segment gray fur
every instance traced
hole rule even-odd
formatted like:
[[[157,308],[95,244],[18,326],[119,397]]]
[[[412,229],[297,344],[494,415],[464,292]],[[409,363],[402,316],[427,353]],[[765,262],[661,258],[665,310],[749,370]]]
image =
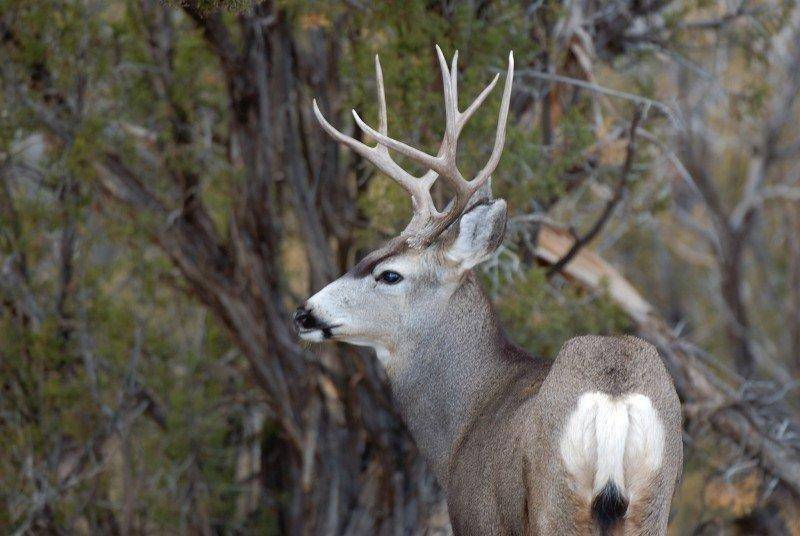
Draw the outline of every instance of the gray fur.
[[[650,493],[629,505],[620,535],[665,534],[671,499],[682,467],[681,410],[672,381],[654,347],[638,338],[585,336],[569,340],[553,361],[529,355],[507,339],[491,305],[472,271],[447,261],[447,251],[459,237],[449,236],[423,251],[399,248],[375,256],[358,274],[350,273],[314,296],[308,304],[327,323],[342,323],[341,335],[334,330],[334,338],[381,348],[394,399],[421,452],[427,458],[445,490],[455,535],[544,535],[599,534],[599,526],[591,519],[590,502],[579,497],[559,455],[559,440],[580,394],[596,390],[614,396],[635,392],[649,397],[665,429],[664,459],[649,485]],[[504,234],[505,208],[488,212],[490,233],[478,233],[470,226],[469,233],[479,243],[467,244],[478,256],[494,249]],[[406,287],[383,288],[373,279],[383,266],[403,266]]]

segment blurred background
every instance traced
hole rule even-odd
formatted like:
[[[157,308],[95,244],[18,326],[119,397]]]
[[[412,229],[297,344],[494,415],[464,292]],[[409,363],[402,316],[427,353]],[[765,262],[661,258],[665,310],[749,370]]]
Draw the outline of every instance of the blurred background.
[[[390,396],[372,354],[344,347],[303,348],[290,327],[289,314],[297,304],[405,225],[410,206],[404,191],[323,134],[310,112],[313,96],[337,128],[359,136],[348,110],[354,106],[372,123],[377,119],[372,56],[380,52],[386,80],[390,134],[431,152],[438,147],[444,120],[435,42],[449,55],[460,50],[462,107],[504,66],[509,49],[515,51],[516,73],[506,149],[494,179],[494,196],[507,198],[511,215],[506,242],[480,272],[513,338],[538,355],[553,357],[565,340],[581,333],[634,333],[658,345],[685,406],[685,469],[673,507],[672,534],[800,534],[800,407],[800,138],[796,127],[800,81],[800,8],[795,1],[748,0],[322,1],[0,0],[0,532],[15,534],[448,534],[441,492],[392,408]],[[460,165],[466,174],[483,165],[492,144],[499,97],[498,89],[462,135]]]

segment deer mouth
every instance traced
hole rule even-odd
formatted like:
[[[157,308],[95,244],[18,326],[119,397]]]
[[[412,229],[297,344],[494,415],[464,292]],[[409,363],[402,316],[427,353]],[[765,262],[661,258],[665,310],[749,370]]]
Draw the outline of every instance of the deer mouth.
[[[304,305],[297,308],[292,317],[293,322],[301,339],[315,342],[319,342],[333,337],[333,330],[342,324],[331,324],[323,321],[314,313],[313,308],[311,308]]]
[[[334,329],[341,326],[341,324],[321,324],[312,328],[300,328],[298,332],[301,339],[313,342],[320,342],[334,338]]]

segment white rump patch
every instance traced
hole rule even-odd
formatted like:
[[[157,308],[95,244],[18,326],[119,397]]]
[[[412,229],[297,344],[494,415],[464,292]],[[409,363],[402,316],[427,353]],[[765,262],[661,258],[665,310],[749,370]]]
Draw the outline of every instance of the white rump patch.
[[[565,467],[576,482],[578,491],[590,501],[600,492],[610,479],[631,503],[645,491],[651,477],[661,465],[664,447],[664,427],[649,398],[641,394],[632,393],[616,398],[602,392],[588,392],[581,395],[576,408],[570,416],[561,438],[560,451]]]

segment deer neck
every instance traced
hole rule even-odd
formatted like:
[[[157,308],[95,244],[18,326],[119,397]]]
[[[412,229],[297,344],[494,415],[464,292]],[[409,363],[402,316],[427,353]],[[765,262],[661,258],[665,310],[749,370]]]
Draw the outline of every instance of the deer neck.
[[[469,273],[440,315],[413,337],[385,355],[387,373],[396,403],[419,448],[428,459],[437,475],[444,475],[458,441],[474,420],[508,383],[511,365],[503,356],[510,346],[498,322],[490,301],[473,275]]]

